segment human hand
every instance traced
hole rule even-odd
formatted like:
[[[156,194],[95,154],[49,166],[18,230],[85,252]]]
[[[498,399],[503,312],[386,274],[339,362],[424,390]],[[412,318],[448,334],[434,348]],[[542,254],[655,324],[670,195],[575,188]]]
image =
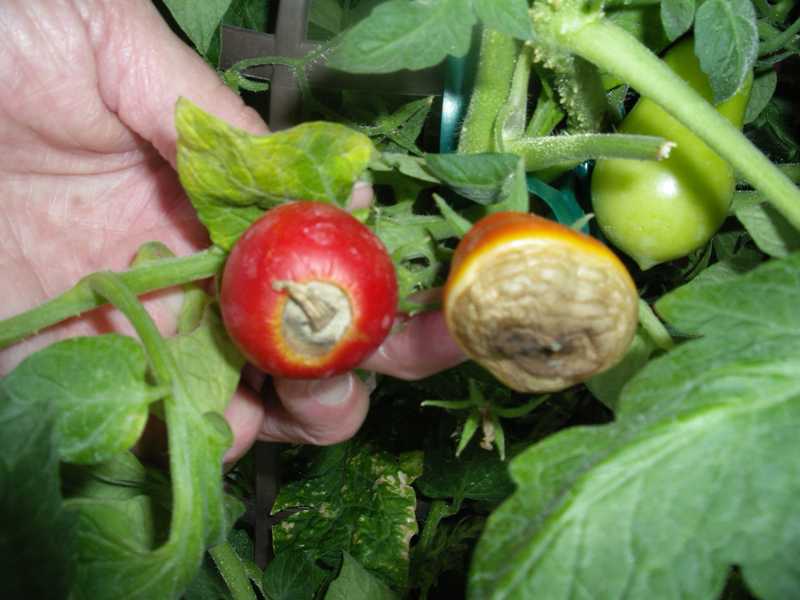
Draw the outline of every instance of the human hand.
[[[148,0],[6,0],[0,8],[0,73],[5,84],[0,88],[0,156],[0,197],[0,271],[1,319],[23,311],[69,288],[84,275],[102,269],[125,270],[141,243],[158,239],[180,256],[208,246],[208,238],[181,188],[175,170],[174,104],[179,96],[186,96],[208,111],[251,133],[267,133],[266,125],[230,91],[190,48],[173,35]],[[368,410],[369,390],[353,373],[319,381],[275,380],[279,401],[265,404],[253,390],[264,377],[247,368],[250,386],[242,385],[225,412],[234,433],[234,444],[225,458],[231,462],[243,454],[256,439],[325,444],[347,439],[358,429]],[[404,378],[419,378],[458,363],[463,357],[448,334],[439,313],[426,313],[407,321],[362,367]],[[101,309],[51,328],[0,353],[0,374],[6,373],[31,352],[64,337],[115,331],[132,334],[130,326],[116,310]],[[144,298],[145,305],[164,335],[174,334],[181,298],[179,290],[166,290]],[[355,191],[353,202],[363,204],[371,197],[368,188]]]

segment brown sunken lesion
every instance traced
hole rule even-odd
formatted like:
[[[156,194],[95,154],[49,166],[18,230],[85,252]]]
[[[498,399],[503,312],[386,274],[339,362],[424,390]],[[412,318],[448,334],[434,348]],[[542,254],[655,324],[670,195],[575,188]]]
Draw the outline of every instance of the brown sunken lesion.
[[[513,359],[527,372],[538,377],[551,377],[556,376],[564,378],[580,377],[597,369],[602,363],[598,348],[598,341],[594,333],[587,329],[572,331],[562,331],[552,335],[528,328],[504,327],[498,331],[493,343],[488,346],[491,358]]]

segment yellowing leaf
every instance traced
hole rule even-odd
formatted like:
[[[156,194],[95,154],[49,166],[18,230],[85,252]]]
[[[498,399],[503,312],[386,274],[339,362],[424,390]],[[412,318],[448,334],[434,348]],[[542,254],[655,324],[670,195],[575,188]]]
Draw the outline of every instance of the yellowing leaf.
[[[375,151],[369,138],[342,125],[325,122],[309,122],[285,131],[257,136],[238,129],[207,113],[183,97],[178,102],[176,110],[176,126],[178,131],[177,160],[179,177],[201,220],[208,229],[214,243],[229,250],[241,233],[268,208],[290,200],[314,200],[344,205],[355,182],[365,170]]]

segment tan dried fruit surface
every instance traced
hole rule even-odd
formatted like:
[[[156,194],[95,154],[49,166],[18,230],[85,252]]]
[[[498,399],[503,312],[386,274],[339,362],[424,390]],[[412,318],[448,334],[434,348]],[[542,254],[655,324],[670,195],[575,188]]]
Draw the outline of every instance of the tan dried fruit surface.
[[[556,391],[585,380],[617,362],[628,348],[637,324],[637,293],[622,265],[601,254],[576,252],[573,244],[552,239],[533,240],[495,248],[477,261],[464,273],[448,298],[448,313],[451,331],[467,353],[508,386],[519,391],[533,392]]]

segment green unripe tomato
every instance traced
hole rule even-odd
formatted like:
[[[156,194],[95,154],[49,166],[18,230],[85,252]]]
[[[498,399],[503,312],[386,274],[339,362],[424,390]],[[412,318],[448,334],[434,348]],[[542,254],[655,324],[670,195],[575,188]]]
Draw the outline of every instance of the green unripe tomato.
[[[621,133],[659,136],[676,143],[668,158],[660,161],[645,161],[612,159],[598,160],[592,176],[592,202],[598,225],[612,243],[634,259],[643,270],[656,264],[685,256],[706,243],[720,227],[727,215],[735,187],[734,169],[698,137],[650,99],[642,97],[618,127]],[[686,39],[669,50],[663,60],[694,89],[710,102],[712,93],[707,77],[702,71],[693,50],[691,39]],[[751,77],[737,94],[717,106],[717,111],[737,127],[741,129],[751,85]]]

